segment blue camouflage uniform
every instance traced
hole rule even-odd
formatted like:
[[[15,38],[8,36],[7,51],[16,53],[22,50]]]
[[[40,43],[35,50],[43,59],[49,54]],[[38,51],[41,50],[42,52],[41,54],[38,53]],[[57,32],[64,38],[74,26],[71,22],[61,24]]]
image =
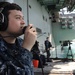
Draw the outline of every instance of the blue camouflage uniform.
[[[7,42],[3,40],[2,36],[0,36],[0,75],[34,75],[33,69],[32,58],[33,57],[31,52],[30,52],[26,49],[22,47],[21,46],[23,40],[19,38],[17,38],[15,43],[17,44],[13,45],[7,43]]]

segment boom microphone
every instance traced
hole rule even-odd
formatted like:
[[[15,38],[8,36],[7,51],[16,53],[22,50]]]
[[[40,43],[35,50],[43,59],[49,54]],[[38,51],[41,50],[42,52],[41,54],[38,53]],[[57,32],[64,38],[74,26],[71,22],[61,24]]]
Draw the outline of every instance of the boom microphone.
[[[4,38],[13,37],[17,37],[12,35],[13,36],[1,36],[0,34],[0,38]],[[22,31],[23,35],[25,31],[26,30],[27,26],[25,26]]]

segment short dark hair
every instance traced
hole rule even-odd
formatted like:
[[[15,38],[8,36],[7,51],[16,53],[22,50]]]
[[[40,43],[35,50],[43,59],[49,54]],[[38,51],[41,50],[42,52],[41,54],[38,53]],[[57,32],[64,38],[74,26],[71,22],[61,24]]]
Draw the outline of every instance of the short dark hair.
[[[0,8],[4,8],[3,9],[1,13],[6,17],[7,17],[8,20],[9,10],[18,10],[22,11],[22,8],[18,5],[14,3],[4,2],[0,2]]]

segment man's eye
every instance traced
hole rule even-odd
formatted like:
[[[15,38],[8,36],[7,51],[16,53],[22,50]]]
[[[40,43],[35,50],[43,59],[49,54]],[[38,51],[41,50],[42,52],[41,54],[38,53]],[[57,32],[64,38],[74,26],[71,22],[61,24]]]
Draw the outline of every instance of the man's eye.
[[[16,17],[16,19],[24,20],[24,18],[20,17]]]
[[[20,17],[16,17],[16,19],[22,19]]]

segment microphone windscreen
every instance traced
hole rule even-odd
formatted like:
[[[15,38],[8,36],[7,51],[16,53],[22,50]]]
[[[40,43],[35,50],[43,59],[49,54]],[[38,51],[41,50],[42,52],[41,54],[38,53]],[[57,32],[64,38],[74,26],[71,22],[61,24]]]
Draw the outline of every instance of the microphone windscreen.
[[[27,27],[26,25],[23,29],[23,35]]]

